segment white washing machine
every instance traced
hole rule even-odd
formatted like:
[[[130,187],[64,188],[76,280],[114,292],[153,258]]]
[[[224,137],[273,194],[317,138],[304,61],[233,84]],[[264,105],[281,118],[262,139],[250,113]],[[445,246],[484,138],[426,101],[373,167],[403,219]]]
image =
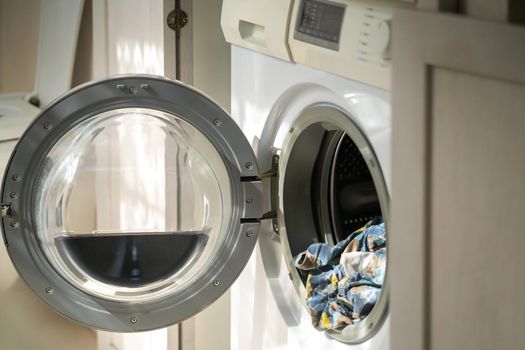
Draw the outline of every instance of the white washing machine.
[[[304,303],[305,288],[291,258],[304,250],[313,242],[335,243],[376,216],[383,216],[388,227],[388,189],[390,170],[390,115],[389,92],[304,66],[283,61],[235,46],[232,51],[232,114],[243,130],[255,143],[259,165],[263,169],[272,169],[272,160],[278,160],[278,180],[264,190],[274,191],[274,203],[266,202],[267,212],[276,211],[277,219],[272,223],[263,223],[257,249],[246,268],[232,289],[232,341],[236,349],[348,349],[349,346],[338,341],[353,343],[372,338],[354,348],[361,349],[388,348],[387,285],[383,286],[382,297],[369,316],[357,326],[349,327],[341,333],[325,334],[314,329]],[[344,195],[350,202],[345,209],[336,207]]]
[[[277,174],[273,181],[265,182],[264,192],[272,193],[266,197],[264,211],[275,219],[262,223],[258,245],[246,268],[232,288],[232,349],[389,349],[388,274],[379,300],[368,316],[359,323],[339,331],[319,331],[314,328],[305,304],[305,283],[293,262],[293,257],[305,250],[311,243],[321,242],[335,244],[375,216],[383,216],[388,231],[389,208],[391,119],[390,114],[390,24],[392,4],[361,1],[309,1],[283,2],[280,8],[247,2],[239,3],[233,0],[224,2],[222,24],[227,39],[232,45],[232,115],[256,150],[260,169],[270,176]],[[330,25],[322,24],[327,18],[331,18]],[[290,14],[287,21],[283,15],[287,10]]]

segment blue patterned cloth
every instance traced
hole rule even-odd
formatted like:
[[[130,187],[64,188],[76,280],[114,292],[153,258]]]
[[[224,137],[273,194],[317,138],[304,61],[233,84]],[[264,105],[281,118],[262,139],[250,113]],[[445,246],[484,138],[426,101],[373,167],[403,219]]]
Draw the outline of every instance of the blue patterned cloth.
[[[309,310],[314,327],[324,330],[339,330],[349,325],[358,323],[369,314],[379,297],[384,280],[386,264],[386,232],[381,218],[375,218],[364,226],[333,247],[324,243],[315,243],[310,245],[307,250],[294,258],[295,266],[301,270],[309,272],[306,285],[306,304]]]

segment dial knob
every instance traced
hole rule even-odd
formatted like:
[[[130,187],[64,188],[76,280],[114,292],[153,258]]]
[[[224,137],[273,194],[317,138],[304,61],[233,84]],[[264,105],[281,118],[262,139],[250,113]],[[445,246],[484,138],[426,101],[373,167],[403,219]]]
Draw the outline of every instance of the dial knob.
[[[379,56],[385,59],[390,59],[391,24],[391,20],[387,19],[378,20],[371,21],[370,25],[369,36],[366,51],[370,54]]]

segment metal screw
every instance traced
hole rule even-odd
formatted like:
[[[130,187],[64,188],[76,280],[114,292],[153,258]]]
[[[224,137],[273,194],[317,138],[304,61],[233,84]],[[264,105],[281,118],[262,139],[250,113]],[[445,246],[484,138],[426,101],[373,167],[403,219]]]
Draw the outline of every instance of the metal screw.
[[[10,198],[14,199],[18,197],[17,196],[16,192],[11,192],[10,194]]]
[[[16,221],[14,220],[10,222],[10,226],[13,228],[17,228],[19,225],[20,224]]]
[[[247,197],[246,200],[247,203],[252,203],[253,202],[253,198],[251,197]]]
[[[221,284],[220,283],[218,280],[214,280],[216,281],[213,281],[213,285],[216,287],[217,287]]]
[[[134,316],[130,318],[130,323],[134,324],[138,322],[138,318]]]
[[[12,177],[13,181],[18,182],[21,180],[21,176],[17,174],[14,174]]]
[[[130,93],[135,94],[137,92],[137,88],[135,87],[130,87],[129,90]]]
[[[46,293],[49,294],[53,294],[54,292],[54,288],[50,287],[47,287],[45,290]]]
[[[253,163],[251,162],[247,162],[245,165],[247,169],[252,169],[253,167]]]
[[[51,129],[51,123],[47,122],[46,121],[43,125],[43,127],[47,130]]]
[[[222,123],[223,122],[219,119],[214,119],[213,123],[214,123],[215,126],[220,126]]]
[[[252,237],[253,236],[253,232],[252,231],[248,231],[247,233],[246,231],[246,236],[248,237]]]

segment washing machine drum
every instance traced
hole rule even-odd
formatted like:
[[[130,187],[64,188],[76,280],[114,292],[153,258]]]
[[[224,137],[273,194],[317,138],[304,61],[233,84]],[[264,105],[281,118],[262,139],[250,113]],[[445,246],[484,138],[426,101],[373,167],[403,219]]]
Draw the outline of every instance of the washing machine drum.
[[[134,76],[116,78],[83,86],[59,99],[42,112],[20,139],[6,170],[2,187],[2,227],[8,252],[20,275],[41,298],[58,312],[92,327],[116,331],[130,331],[154,329],[178,322],[195,314],[211,303],[229,288],[248,260],[256,241],[260,212],[260,186],[255,157],[249,144],[238,127],[220,107],[197,91],[181,84],[160,78]]]

